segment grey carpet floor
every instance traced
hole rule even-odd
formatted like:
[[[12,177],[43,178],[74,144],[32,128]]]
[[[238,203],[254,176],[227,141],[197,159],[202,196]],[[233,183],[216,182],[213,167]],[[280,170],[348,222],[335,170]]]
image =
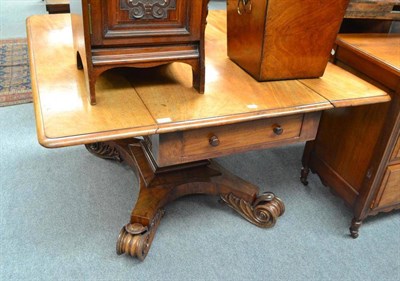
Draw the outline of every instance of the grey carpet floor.
[[[43,148],[37,143],[32,104],[0,108],[0,231],[1,258],[0,263],[0,280],[400,280],[400,219],[399,212],[383,214],[367,219],[361,229],[359,238],[354,240],[348,236],[348,228],[352,215],[349,209],[323,185],[315,175],[311,175],[309,187],[304,187],[298,180],[303,144],[287,146],[282,148],[251,152],[217,159],[220,164],[260,187],[261,191],[272,191],[281,197],[286,205],[286,211],[273,229],[260,229],[250,224],[227,207],[218,203],[216,197],[199,195],[186,197],[169,204],[147,258],[144,262],[115,254],[115,242],[120,229],[129,219],[131,209],[137,197],[138,185],[134,174],[124,165],[94,157],[81,146],[53,150]]]

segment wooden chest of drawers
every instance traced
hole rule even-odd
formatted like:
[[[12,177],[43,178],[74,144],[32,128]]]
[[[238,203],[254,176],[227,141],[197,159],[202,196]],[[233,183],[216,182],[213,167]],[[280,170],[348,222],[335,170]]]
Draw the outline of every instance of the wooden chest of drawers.
[[[319,77],[323,75],[337,33],[343,18],[349,0],[310,0],[304,1],[282,0],[227,0],[227,15],[228,56],[257,80],[259,81]]]
[[[151,153],[160,167],[179,164],[212,158],[255,149],[269,148],[275,146],[314,139],[319,124],[320,112],[315,113],[297,114],[283,117],[279,117],[235,124],[197,129],[171,133],[150,136],[149,139],[151,143]]]
[[[350,231],[354,238],[358,236],[358,230],[362,222],[367,216],[400,208],[400,48],[400,34],[343,34],[338,36],[335,59],[336,63],[387,90],[391,96],[391,101],[387,103],[325,111],[322,116],[318,133],[315,141],[307,143],[303,159],[303,164],[319,175],[323,183],[330,187],[352,207],[354,215]]]
[[[47,0],[45,1],[46,5],[46,9],[49,14],[66,13],[70,13],[69,0]]]
[[[391,32],[395,33],[399,29],[400,13],[400,0],[351,0],[345,14],[345,18],[342,23],[340,33],[387,33]]]
[[[354,18],[361,19],[359,18],[372,19],[398,20],[400,20],[400,0],[351,0],[346,11],[345,18]]]
[[[193,74],[193,85],[200,93],[204,92],[205,67],[204,62],[204,34],[208,0],[191,1],[186,0],[83,0],[73,0],[71,4],[71,12],[79,15],[73,16],[74,45],[77,52],[77,58],[78,68],[84,69],[91,104],[96,104],[95,85],[97,77],[106,70],[116,67],[150,67],[173,62],[183,62],[192,66]]]

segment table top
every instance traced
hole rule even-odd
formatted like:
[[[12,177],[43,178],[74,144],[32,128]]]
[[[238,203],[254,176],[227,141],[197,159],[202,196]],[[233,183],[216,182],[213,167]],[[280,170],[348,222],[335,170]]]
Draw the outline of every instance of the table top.
[[[369,60],[375,62],[398,76],[400,76],[400,34],[374,34],[362,33],[360,34],[339,34],[336,41],[338,45],[348,48],[354,52],[363,56]]]
[[[125,68],[108,71],[98,79],[96,86],[97,105],[90,105],[85,87],[83,71],[77,70],[73,46],[70,15],[65,14],[32,16],[27,21],[28,42],[29,46],[33,94],[39,143],[46,147],[59,147],[111,140],[211,126],[216,126],[291,114],[324,110],[335,107],[357,105],[388,101],[390,97],[380,89],[334,65],[328,64],[324,77],[313,79],[291,80],[268,82],[257,82],[226,56],[226,11],[210,11],[207,19],[206,38],[206,82],[204,94],[198,94],[192,87],[191,67],[181,63],[174,63],[160,67],[144,69]]]

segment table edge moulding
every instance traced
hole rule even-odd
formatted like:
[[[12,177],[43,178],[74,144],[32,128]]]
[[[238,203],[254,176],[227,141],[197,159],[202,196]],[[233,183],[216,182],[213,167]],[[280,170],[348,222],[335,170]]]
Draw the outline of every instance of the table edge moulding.
[[[259,188],[234,175],[211,160],[218,156],[315,139],[322,111],[336,107],[388,102],[391,98],[381,89],[332,64],[328,65],[323,77],[314,79],[258,82],[228,58],[226,52],[226,11],[209,11],[205,40],[207,74],[205,78],[206,90],[204,95],[197,95],[191,84],[190,66],[179,62],[150,68],[134,68],[112,69],[99,76],[96,86],[97,105],[92,107],[88,100],[84,74],[76,68],[70,15],[43,15],[30,17],[27,21],[27,26],[33,95],[38,139],[40,144],[46,147],[53,148],[84,144],[88,150],[96,156],[125,163],[137,174],[140,190],[136,205],[132,210],[130,222],[123,227],[117,240],[117,254],[126,253],[143,260],[146,256],[167,203],[187,194],[206,194],[217,195],[230,207],[250,222],[260,227],[272,227],[285,210],[284,202],[270,192],[259,194]],[[57,61],[55,65],[48,62]]]

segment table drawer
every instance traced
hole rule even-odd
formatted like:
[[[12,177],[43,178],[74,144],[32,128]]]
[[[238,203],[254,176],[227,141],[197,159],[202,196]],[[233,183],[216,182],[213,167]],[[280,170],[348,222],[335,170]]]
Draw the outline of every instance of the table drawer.
[[[395,164],[397,165],[392,165],[388,166],[385,174],[374,205],[375,208],[381,208],[389,206],[400,203],[400,164]]]
[[[204,128],[164,134],[158,135],[152,137],[152,153],[154,158],[159,166],[165,166],[218,157],[235,153],[251,150],[271,147],[300,141],[304,141],[314,139],[319,122],[320,113],[311,113],[307,114],[300,114],[282,117],[257,120],[221,126]]]

